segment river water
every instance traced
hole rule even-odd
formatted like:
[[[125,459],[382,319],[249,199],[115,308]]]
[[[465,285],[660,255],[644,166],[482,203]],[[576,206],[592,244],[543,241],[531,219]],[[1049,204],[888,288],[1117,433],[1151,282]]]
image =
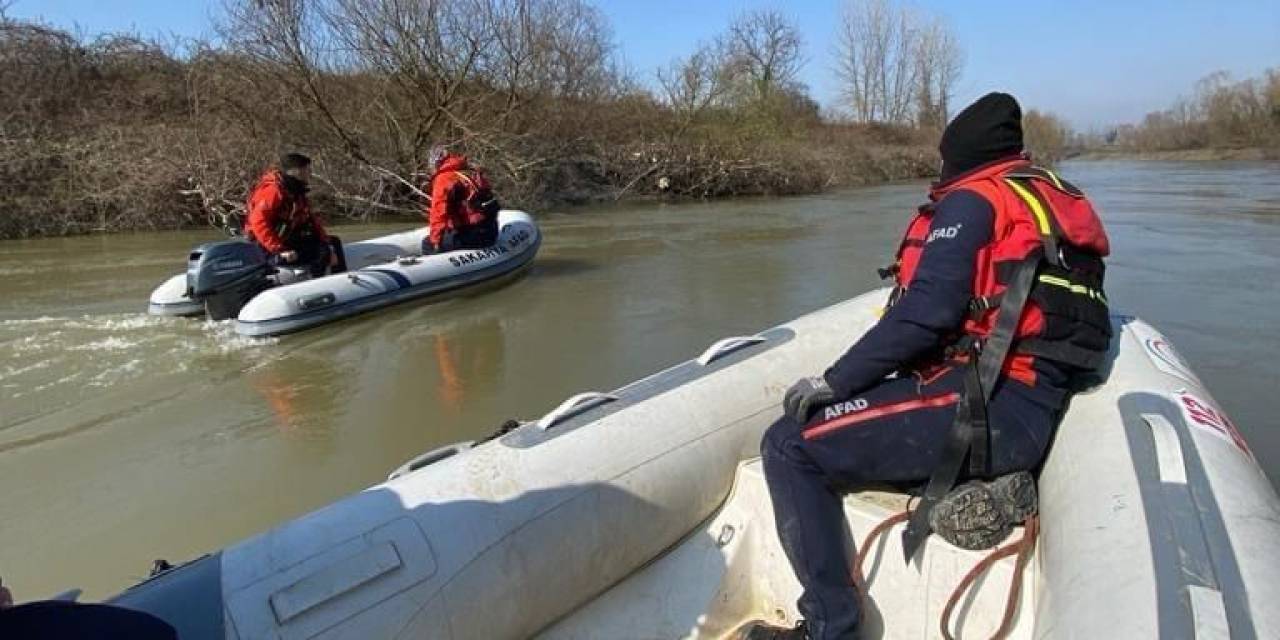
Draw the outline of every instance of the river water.
[[[575,392],[613,388],[693,355],[722,336],[754,332],[880,285],[874,271],[888,261],[924,183],[881,186],[812,197],[603,208],[539,216],[546,238],[534,267],[524,278],[483,295],[401,307],[276,340],[237,339],[228,326],[145,315],[148,291],[177,270],[190,246],[218,236],[210,231],[0,242],[0,575],[22,600],[43,597],[70,587],[85,587],[88,597],[103,597],[144,576],[153,558],[179,561],[215,549],[379,481],[406,459],[437,445],[484,435],[509,417],[535,418]],[[1067,165],[1063,172],[1093,195],[1109,227],[1114,246],[1107,286],[1114,309],[1144,317],[1163,330],[1189,359],[1245,434],[1272,479],[1280,478],[1280,434],[1275,430],[1280,357],[1280,165],[1098,162]],[[348,241],[382,234],[395,226],[341,228]]]

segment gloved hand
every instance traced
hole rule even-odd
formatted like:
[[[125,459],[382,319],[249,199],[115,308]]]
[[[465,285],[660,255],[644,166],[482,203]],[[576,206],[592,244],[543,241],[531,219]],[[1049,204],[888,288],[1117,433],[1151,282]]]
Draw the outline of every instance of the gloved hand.
[[[835,394],[822,376],[814,376],[800,379],[789,388],[784,397],[783,406],[785,414],[800,423],[807,423],[812,413],[821,407],[834,402]]]

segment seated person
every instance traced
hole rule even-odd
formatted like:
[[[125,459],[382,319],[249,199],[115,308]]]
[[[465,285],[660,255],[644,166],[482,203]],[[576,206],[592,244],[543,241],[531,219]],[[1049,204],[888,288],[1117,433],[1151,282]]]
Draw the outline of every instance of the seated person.
[[[499,230],[497,216],[500,206],[483,171],[470,166],[466,157],[450,153],[443,147],[434,147],[428,159],[433,172],[429,187],[430,199],[427,210],[429,236],[423,241],[423,254],[490,247],[496,243]]]
[[[883,272],[898,284],[882,317],[822,374],[798,381],[784,396],[784,415],[767,430],[762,443],[763,470],[772,501],[780,543],[804,591],[797,606],[805,621],[793,629],[756,621],[740,631],[745,640],[818,640],[858,638],[863,628],[863,603],[851,577],[841,494],[845,488],[883,484],[906,486],[927,483],[902,536],[906,557],[913,558],[931,529],[946,537],[982,535],[975,518],[945,517],[967,507],[949,491],[958,481],[976,480],[955,492],[1011,528],[1026,516],[1026,503],[1004,498],[1024,497],[1030,471],[1041,466],[1071,393],[1103,366],[1112,336],[1103,285],[1104,259],[1110,250],[1105,230],[1086,196],[1068,182],[1032,164],[1024,153],[1021,108],[1011,95],[992,92],[957,114],[940,139],[941,177],[909,225],[892,266]],[[977,546],[996,546],[998,536]]]
[[[311,161],[306,155],[289,153],[281,157],[278,166],[269,168],[258,181],[247,201],[247,237],[260,245],[281,264],[309,266],[312,276],[324,276],[326,272],[339,273],[346,270],[345,259],[339,238],[328,234],[318,217],[313,214],[307,197]]]

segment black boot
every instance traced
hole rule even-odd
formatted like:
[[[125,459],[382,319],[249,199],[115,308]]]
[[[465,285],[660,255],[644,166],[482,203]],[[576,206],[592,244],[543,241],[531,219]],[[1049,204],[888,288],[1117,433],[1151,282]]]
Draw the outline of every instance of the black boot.
[[[790,628],[773,625],[759,620],[746,623],[731,636],[734,640],[809,640],[806,623],[802,620],[795,627]]]
[[[1014,528],[1036,512],[1037,498],[1034,479],[1029,472],[1018,472],[1000,477],[991,482],[971,481],[952,490],[934,506],[929,515],[930,528],[947,542],[964,549],[979,550],[993,548],[1005,539]]]

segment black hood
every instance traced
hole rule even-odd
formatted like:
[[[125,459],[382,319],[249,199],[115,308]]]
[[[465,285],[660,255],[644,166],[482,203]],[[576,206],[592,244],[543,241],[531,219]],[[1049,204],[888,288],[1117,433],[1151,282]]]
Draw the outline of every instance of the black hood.
[[[943,162],[941,176],[943,183],[977,167],[1023,152],[1022,112],[1018,103],[1011,95],[1003,93],[989,93],[958,113],[943,132],[939,148]]]

